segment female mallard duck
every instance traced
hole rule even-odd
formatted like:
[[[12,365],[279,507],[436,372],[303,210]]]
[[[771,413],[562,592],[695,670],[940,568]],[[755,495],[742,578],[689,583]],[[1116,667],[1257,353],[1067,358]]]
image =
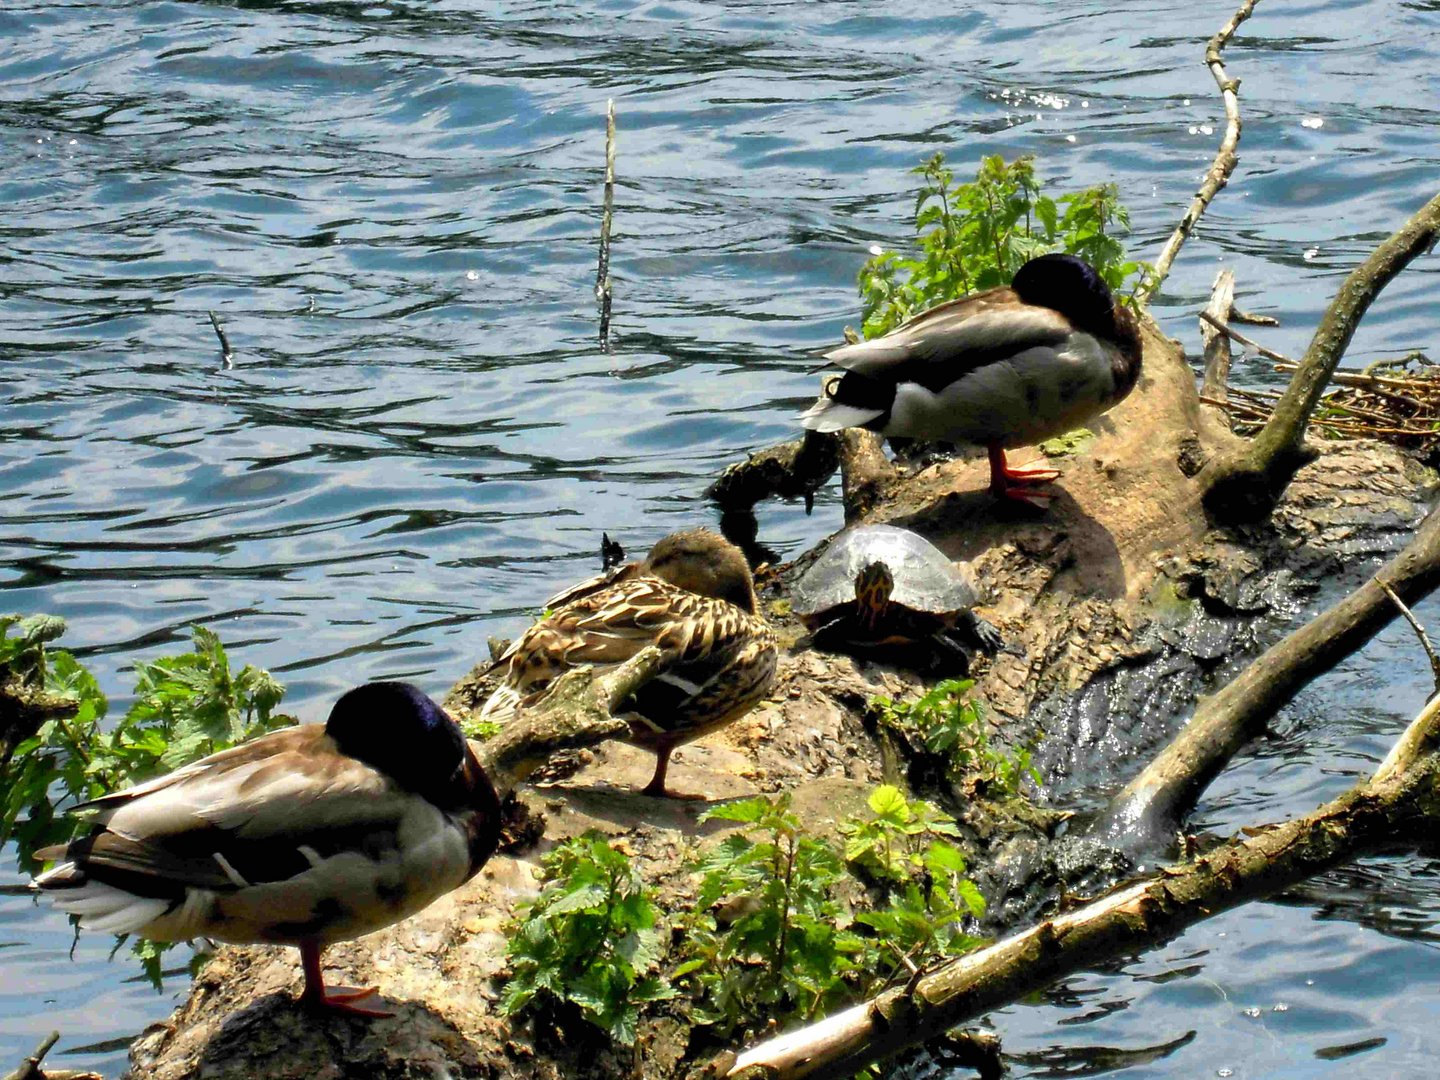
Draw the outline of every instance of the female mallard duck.
[[[337,701],[326,724],[289,727],[221,752],[138,786],[101,797],[78,808],[97,814],[90,835],[37,853],[44,861],[63,860],[32,883],[88,928],[167,941],[204,937],[235,943],[280,943],[300,946],[305,983],[301,1001],[312,1006],[366,1017],[391,1014],[357,1004],[376,990],[326,992],[320,965],[320,950],[333,942],[369,933],[411,915],[470,878],[496,849],[500,808],[494,789],[454,721],[433,701],[410,684],[380,681],[350,690]]]
[[[728,724],[758,703],[773,685],[777,658],[776,636],[756,614],[757,600],[749,567],[740,550],[713,532],[698,529],[671,534],[657,543],[644,561],[619,567],[561,593],[547,604],[553,612],[532,627],[497,660],[504,681],[485,704],[482,717],[503,722],[519,705],[538,696],[553,680],[570,668],[588,663],[604,669],[623,663],[648,646],[658,646],[666,658],[659,672],[636,692],[620,714],[631,723],[630,742],[653,751],[658,756],[654,776],[642,793],[663,797],[669,758],[675,747]]]
[[[889,436],[983,445],[989,453],[993,494],[1043,505],[1043,497],[1024,491],[1025,486],[1058,478],[1057,469],[1009,467],[1004,450],[1040,442],[1087,423],[1128,396],[1139,377],[1142,351],[1137,322],[1130,311],[1117,303],[1094,268],[1076,256],[1052,254],[1032,259],[1019,269],[1010,285],[939,304],[877,339],[843,346],[825,355],[847,373],[828,380],[819,400],[800,419],[805,427],[826,433],[857,426]]]

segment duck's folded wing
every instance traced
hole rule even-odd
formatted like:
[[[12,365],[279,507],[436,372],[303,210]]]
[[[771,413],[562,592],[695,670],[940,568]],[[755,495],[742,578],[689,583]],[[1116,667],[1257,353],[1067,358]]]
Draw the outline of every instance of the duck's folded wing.
[[[62,856],[87,876],[147,896],[174,896],[191,886],[225,891],[263,882],[285,880],[342,851],[392,851],[411,797],[372,767],[339,753],[320,727],[295,728],[235,749],[260,746],[265,752],[216,757],[146,785],[97,800],[102,822],[92,834],[69,845]]]
[[[768,636],[769,630],[733,605],[685,591],[651,578],[636,578],[590,596],[556,613],[531,629],[515,647],[507,683],[522,692],[540,688],[566,670],[586,664],[605,667],[621,664],[653,644],[661,649],[665,658],[655,680],[686,686],[708,678],[703,669],[710,665],[724,666],[743,643],[758,632]]]
[[[772,631],[735,611],[692,640],[690,647],[673,654],[673,660],[634,693],[632,708],[642,722],[657,732],[681,732],[696,725],[715,726],[748,709],[769,691],[776,672],[777,646]]]
[[[988,293],[935,306],[883,337],[844,346],[825,354],[827,359],[852,372],[896,382],[916,382],[933,390],[954,380],[963,374],[1030,349],[1061,346],[1074,331],[1070,323],[1058,312],[1017,302],[998,302]]]

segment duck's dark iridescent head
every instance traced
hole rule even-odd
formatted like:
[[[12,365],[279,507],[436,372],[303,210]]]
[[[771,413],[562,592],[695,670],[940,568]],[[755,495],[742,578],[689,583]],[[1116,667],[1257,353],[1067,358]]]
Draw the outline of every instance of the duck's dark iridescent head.
[[[402,682],[373,682],[350,689],[337,700],[327,721],[325,730],[342,752],[369,765],[392,778],[398,785],[444,807],[454,804],[460,794],[456,787],[463,782],[467,749],[462,732],[445,711],[415,686]]]
[[[664,538],[653,547],[641,569],[645,573],[697,594],[727,601],[753,614],[758,605],[749,565],[740,549],[716,533],[706,529],[694,529],[672,534]]]
[[[1098,273],[1090,264],[1077,256],[1062,254],[1047,254],[1030,260],[1017,271],[1010,287],[1025,303],[1049,308],[1065,315],[1076,328],[1087,332],[1109,336],[1114,323],[1115,302],[1110,290]]]

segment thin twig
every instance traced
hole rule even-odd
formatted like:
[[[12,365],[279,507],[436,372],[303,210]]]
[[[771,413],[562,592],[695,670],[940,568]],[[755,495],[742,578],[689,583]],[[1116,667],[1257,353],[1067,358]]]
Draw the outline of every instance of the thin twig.
[[[1208,310],[1200,313],[1199,318],[1225,336],[1260,355],[1279,363],[1294,364],[1293,360],[1260,344],[1232,327],[1215,319]]]
[[[1239,80],[1229,78],[1221,59],[1221,52],[1241,23],[1251,15],[1257,0],[1246,0],[1226,24],[1208,43],[1204,59],[1221,93],[1226,119],[1226,125],[1220,146],[1200,188],[1178,225],[1162,249],[1149,275],[1136,291],[1136,300],[1143,304],[1149,300],[1167,277],[1175,257],[1215,195],[1226,184],[1238,161],[1236,150],[1241,135],[1241,120],[1238,102]]]
[[[1395,592],[1387,582],[1376,576],[1375,581],[1411,626],[1415,633],[1429,661],[1435,688],[1432,698],[1440,694],[1440,659],[1425,629],[1415,616],[1411,610]]]
[[[613,214],[615,167],[615,138],[616,132],[614,103],[611,99],[607,101],[605,174],[599,255],[596,284],[596,297],[601,306],[599,337],[602,348],[609,349],[609,331],[611,316],[612,291],[609,271],[611,234]]]
[[[233,367],[233,352],[229,341],[214,311],[208,311],[209,318],[220,343],[223,365],[227,369]]]

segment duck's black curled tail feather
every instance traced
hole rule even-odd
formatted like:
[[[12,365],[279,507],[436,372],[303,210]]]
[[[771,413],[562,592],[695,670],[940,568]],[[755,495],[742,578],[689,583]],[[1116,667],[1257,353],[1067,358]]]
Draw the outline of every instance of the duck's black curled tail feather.
[[[800,417],[803,427],[824,432],[836,431],[850,427],[861,427],[878,432],[883,431],[889,422],[897,391],[896,381],[886,378],[879,378],[851,371],[827,381],[817,402]]]

